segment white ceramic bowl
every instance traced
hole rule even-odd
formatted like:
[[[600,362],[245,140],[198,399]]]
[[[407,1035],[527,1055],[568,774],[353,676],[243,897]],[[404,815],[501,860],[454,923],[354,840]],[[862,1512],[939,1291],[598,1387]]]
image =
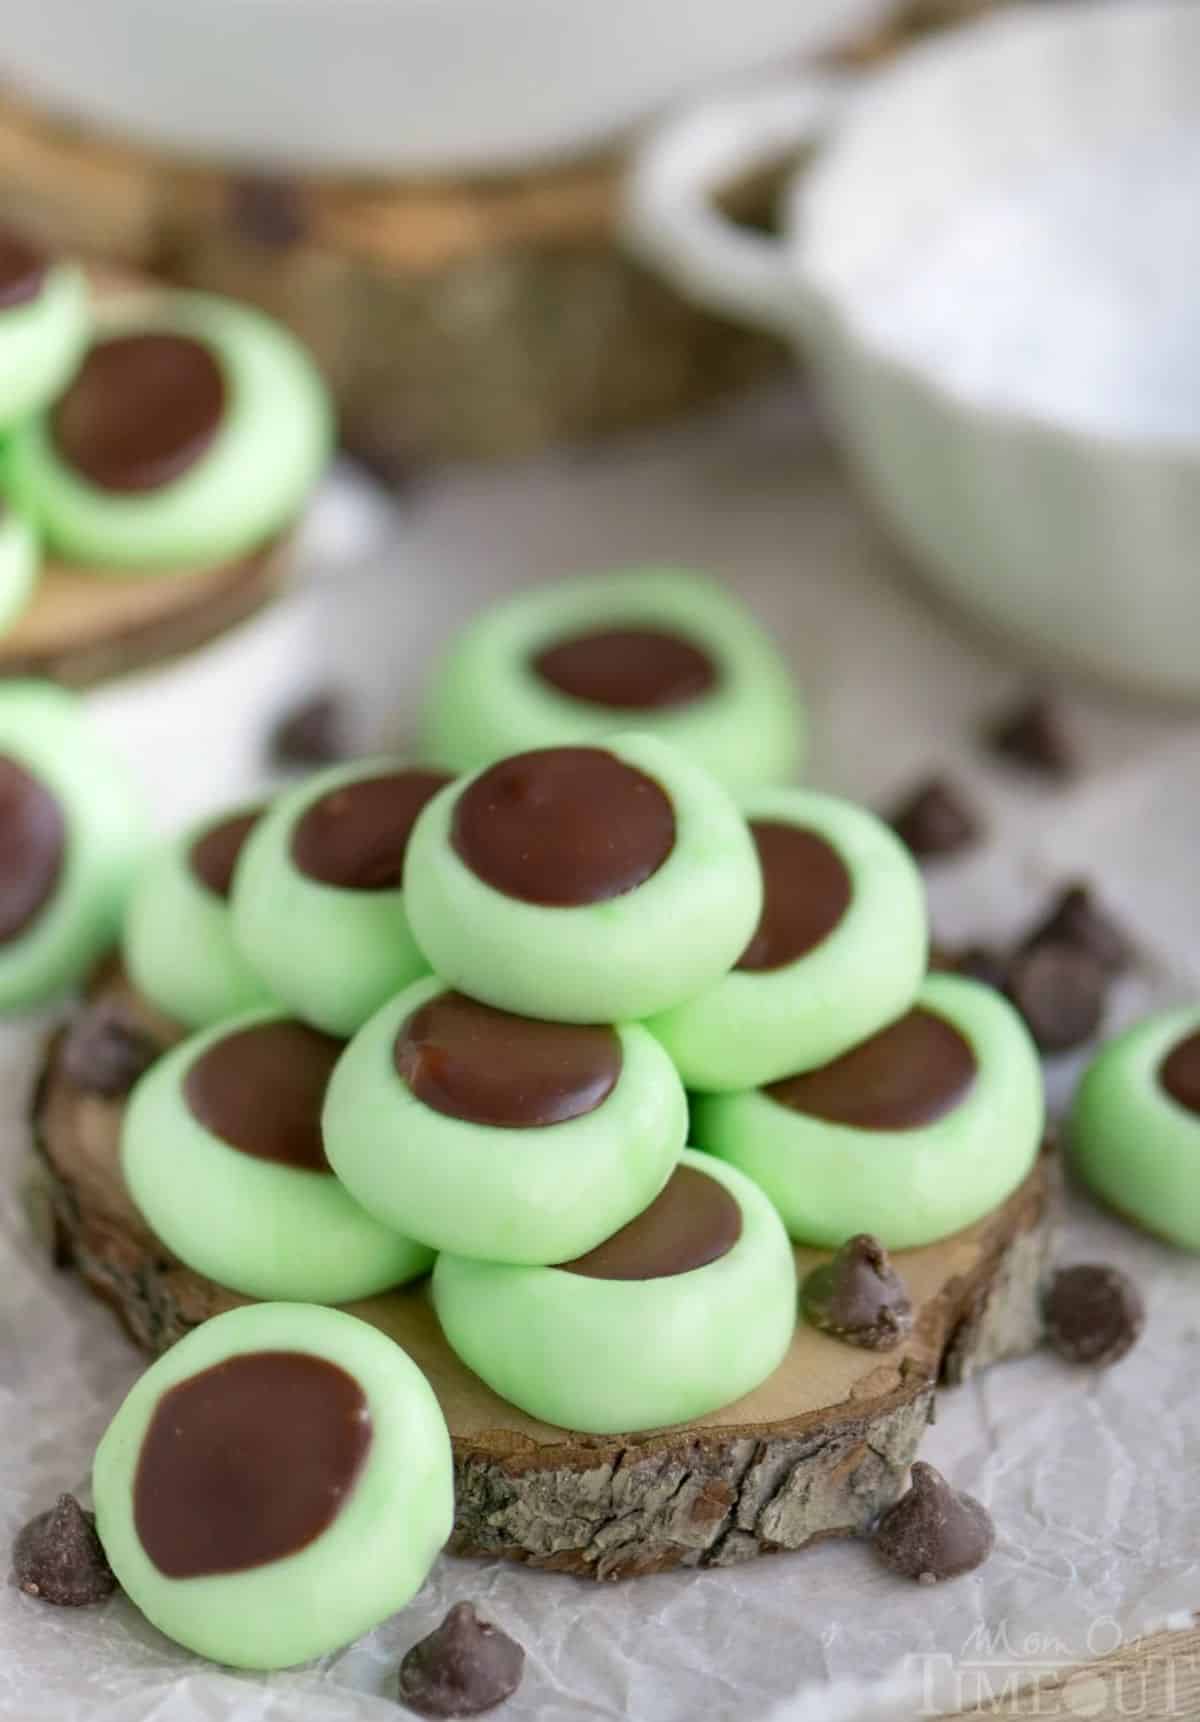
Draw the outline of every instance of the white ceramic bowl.
[[[703,84],[826,44],[884,10],[884,0],[522,0],[36,0],[7,8],[0,40],[0,78],[59,112],[174,150],[218,159],[333,171],[498,171],[582,150]]]
[[[865,86],[808,80],[748,94],[673,121],[648,142],[629,183],[625,228],[635,250],[696,299],[793,337],[816,364],[847,459],[900,545],[944,592],[1047,657],[1137,689],[1188,699],[1200,696],[1200,213],[1200,7],[1191,0],[1112,1],[1018,9],[926,45]],[[722,220],[709,194],[723,179],[819,136],[826,147],[787,197],[782,242],[741,231]]]

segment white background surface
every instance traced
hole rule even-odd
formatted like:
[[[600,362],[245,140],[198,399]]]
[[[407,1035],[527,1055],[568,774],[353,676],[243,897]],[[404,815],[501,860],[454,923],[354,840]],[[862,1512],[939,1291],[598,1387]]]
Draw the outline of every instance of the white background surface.
[[[810,697],[815,739],[811,778],[879,805],[935,766],[968,783],[991,821],[989,844],[932,879],[936,926],[945,938],[1006,933],[1025,923],[1062,878],[1089,873],[1143,941],[1144,964],[1118,1000],[1114,1022],[1161,999],[1200,991],[1200,924],[1194,886],[1200,830],[1200,724],[1073,697],[1068,704],[1086,766],[1071,789],[1038,790],[980,757],[973,726],[1025,684],[1021,669],[976,647],[903,582],[816,441],[797,395],[788,389],[678,433],[515,469],[419,482],[394,510],[349,477],[331,489],[309,536],[310,583],[286,609],[181,669],[96,696],[96,718],[139,762],[166,824],[214,805],[259,780],[262,730],[291,693],[330,680],[354,694],[365,742],[408,732],[430,655],[452,623],[487,595],[523,580],[654,558],[697,563],[726,576],[775,628]],[[0,1715],[28,1722],[393,1722],[398,1657],[458,1598],[470,1597],[527,1645],[527,1677],[504,1722],[631,1718],[638,1722],[741,1722],[762,1717],[895,1719],[918,1713],[924,1682],[947,1708],[996,1691],[1009,1667],[1078,1662],[1200,1605],[1200,1394],[1200,1264],[1124,1229],[1076,1201],[1063,1254],[1119,1259],[1137,1274],[1151,1309],[1146,1338],[1126,1363],[1106,1374],[1079,1374],[1045,1356],[1005,1366],[942,1399],[924,1452],[991,1505],[1000,1532],[997,1552],[980,1573],[933,1592],[891,1579],[860,1545],[830,1545],[723,1573],[666,1575],[609,1588],[506,1566],[443,1560],[418,1601],[359,1645],[321,1665],[265,1679],[222,1673],[172,1648],[122,1598],[93,1611],[56,1611],[0,1586]],[[61,1488],[84,1489],[94,1442],[140,1366],[137,1354],[70,1275],[53,1274],[29,1239],[14,1191],[36,1032],[15,1026],[0,1034],[0,1543]],[[1051,1075],[1059,1097],[1074,1077],[1070,1066]],[[980,1623],[1002,1641],[982,1646]]]

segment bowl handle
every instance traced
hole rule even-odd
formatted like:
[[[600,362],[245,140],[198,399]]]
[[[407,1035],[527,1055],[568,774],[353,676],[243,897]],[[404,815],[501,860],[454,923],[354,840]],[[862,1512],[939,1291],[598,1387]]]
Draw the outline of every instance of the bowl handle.
[[[715,192],[739,176],[765,167],[824,135],[842,110],[853,79],[815,72],[707,105],[665,122],[639,147],[623,188],[621,234],[630,249],[682,292],[712,309],[793,339],[811,323],[804,287],[788,258],[787,241],[749,232],[722,215],[714,200]]]

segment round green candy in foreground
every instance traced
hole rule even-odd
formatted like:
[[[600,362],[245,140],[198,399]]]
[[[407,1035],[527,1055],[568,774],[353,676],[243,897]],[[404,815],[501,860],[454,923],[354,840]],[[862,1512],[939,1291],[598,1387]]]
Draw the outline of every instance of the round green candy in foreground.
[[[480,1262],[449,1254],[440,1255],[433,1274],[434,1303],[446,1338],[459,1357],[496,1392],[528,1414],[554,1425],[596,1434],[628,1432],[675,1424],[705,1415],[749,1393],[777,1369],[790,1344],[797,1316],[794,1258],[779,1218],[761,1192],[734,1168],[687,1151],[679,1164],[713,1179],[733,1196],[741,1211],[741,1236],[724,1255],[692,1270],[644,1280],[595,1278],[554,1267],[526,1267]]]
[[[6,431],[45,407],[64,387],[79,362],[87,340],[91,318],[86,280],[81,268],[72,262],[51,262],[37,293],[24,302],[0,308],[0,428]]]
[[[806,740],[803,707],[786,667],[768,633],[725,587],[707,576],[681,569],[646,567],[574,579],[511,596],[473,620],[455,640],[435,673],[425,715],[423,737],[426,753],[457,771],[469,771],[503,756],[554,743],[587,743],[618,729],[637,729],[660,736],[732,786],[784,780],[800,769]],[[548,649],[583,636],[615,630],[663,632],[694,647],[715,671],[711,684],[689,697],[657,705],[611,705],[574,697],[539,673],[536,660]]]
[[[159,846],[136,880],[126,914],[123,942],[124,963],[136,988],[160,1011],[191,1029],[202,1028],[271,1002],[270,992],[235,945],[227,894],[205,885],[193,864],[193,852],[203,838],[235,816],[208,818]]]
[[[1200,1252],[1200,1115],[1168,1093],[1159,1077],[1165,1062],[1180,1044],[1200,1032],[1200,1006],[1157,1013],[1141,1021],[1104,1047],[1087,1069],[1075,1096],[1065,1136],[1072,1166],[1087,1186],[1118,1213],[1183,1249]]]
[[[941,974],[929,976],[917,995],[916,1006],[955,1028],[972,1050],[978,1068],[959,1101],[929,1123],[898,1129],[860,1128],[798,1111],[757,1088],[734,1094],[695,1096],[692,1111],[692,1142],[742,1170],[766,1191],[795,1241],[835,1249],[856,1233],[873,1233],[890,1250],[930,1244],[967,1227],[1000,1205],[1021,1183],[1037,1160],[1044,1124],[1043,1084],[1037,1052],[1020,1017],[997,991],[963,978]]]
[[[449,1436],[433,1391],[414,1362],[384,1334],[344,1312],[276,1302],[237,1309],[204,1322],[153,1364],[129,1392],[97,1448],[93,1474],[96,1525],[106,1553],[123,1590],[157,1628],[183,1646],[217,1662],[258,1671],[288,1667],[343,1647],[406,1605],[424,1581],[453,1526],[453,1479]],[[351,1376],[366,1397],[370,1434],[364,1462],[330,1525],[308,1546],[258,1567],[171,1579],[150,1560],[138,1534],[133,1493],[143,1444],[162,1395],[194,1376],[243,1354],[300,1352],[325,1360]],[[230,1487],[238,1487],[237,1452],[229,1454]],[[201,1518],[206,1512],[206,1500],[197,1497],[185,1503]],[[248,1494],[244,1511],[253,1519],[258,1503]]]
[[[330,1170],[309,1170],[244,1151],[205,1127],[189,1104],[184,1088],[189,1074],[206,1052],[246,1030],[289,1019],[275,1009],[248,1013],[185,1040],[156,1062],[137,1085],[126,1110],[122,1131],[122,1167],[128,1191],[150,1227],[187,1266],[226,1287],[250,1297],[301,1299],[315,1303],[344,1303],[386,1291],[429,1270],[433,1252],[385,1225],[361,1208]],[[253,1102],[267,1123],[280,1113],[288,1099],[276,1086],[286,1076],[276,1068],[254,1084]],[[321,1094],[313,1101],[312,1128],[319,1139]]]
[[[279,999],[305,1020],[333,1034],[350,1037],[391,997],[430,968],[410,929],[401,878],[412,818],[445,778],[383,757],[331,767],[278,798],[250,836],[235,873],[232,897],[233,935],[246,959]],[[376,803],[351,841],[335,839],[332,817],[323,827],[327,840],[338,842],[338,876],[364,881],[348,887],[301,870],[294,852],[298,828],[320,803],[329,809],[337,792],[394,778],[401,779],[395,792]]]
[[[753,831],[758,822],[799,829],[829,846],[815,852],[819,875],[781,854],[779,871],[767,870],[765,923],[770,928],[772,897],[814,890],[836,899],[839,877],[849,889],[847,904],[833,927],[810,948],[781,966],[732,969],[708,988],[646,1023],[671,1055],[688,1087],[700,1091],[728,1091],[753,1087],[827,1063],[901,1015],[911,1005],[927,967],[928,933],[924,891],[919,872],[907,849],[876,816],[845,801],[806,789],[759,789],[743,797],[742,806]]]
[[[661,864],[640,883],[608,899],[564,906],[520,899],[489,884],[461,858],[454,841],[458,803],[485,774],[450,784],[427,806],[414,827],[405,869],[405,901],[414,936],[437,975],[469,996],[520,1014],[568,1022],[624,1022],[660,1012],[712,983],[734,963],[754,931],[761,907],[763,885],[748,827],[725,789],[675,749],[652,735],[629,733],[607,738],[601,748],[583,751],[605,754],[652,782],[665,797],[674,820],[674,839]],[[552,852],[537,829],[538,796],[516,794],[510,805],[534,807],[529,837],[538,854]],[[502,763],[518,776],[542,756],[536,751]],[[589,852],[590,859],[605,846],[602,832]],[[569,786],[558,804],[570,804]]]
[[[193,339],[214,356],[224,385],[224,413],[214,438],[175,476],[135,494],[100,486],[67,462],[56,443],[53,410],[18,427],[7,453],[6,476],[13,495],[38,519],[48,544],[61,556],[96,569],[149,574],[183,571],[236,559],[263,546],[294,523],[324,469],[332,445],[332,413],[325,387],[306,351],[289,332],[257,310],[214,296],[186,293],[124,295],[102,304],[93,343],[134,333],[163,333]]]
[[[147,842],[148,821],[141,795],[124,766],[90,726],[80,701],[52,684],[30,681],[0,682],[0,762],[8,762],[47,791],[57,805],[63,825],[61,862],[53,889],[24,927],[0,942],[0,1012],[23,1009],[50,999],[77,982],[117,936],[128,890]],[[6,833],[0,816],[0,851],[16,863],[25,845]],[[14,863],[14,881],[22,867]]]
[[[637,1025],[617,1026],[621,1066],[614,1086],[594,1109],[560,1122],[517,1128],[466,1121],[423,1103],[397,1071],[393,1053],[398,1034],[416,1011],[447,992],[441,979],[429,978],[413,984],[369,1021],[342,1056],[328,1088],[323,1132],[330,1161],[346,1188],[378,1219],[437,1249],[499,1262],[542,1264],[581,1255],[648,1206],[666,1181],[684,1146],[687,1132],[687,1098],[670,1060],[647,1032]]]
[[[36,529],[27,517],[0,498],[0,630],[7,629],[26,608],[34,592],[40,567],[40,548]]]

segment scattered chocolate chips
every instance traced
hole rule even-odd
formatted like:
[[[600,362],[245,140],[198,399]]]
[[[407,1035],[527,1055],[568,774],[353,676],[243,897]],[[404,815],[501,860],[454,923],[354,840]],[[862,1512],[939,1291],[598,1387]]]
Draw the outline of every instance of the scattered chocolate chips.
[[[875,1552],[891,1570],[924,1584],[931,1584],[964,1574],[980,1566],[993,1549],[995,1538],[994,1524],[986,1508],[971,1495],[954,1490],[933,1466],[917,1460],[911,1467],[911,1488],[881,1516],[872,1539]]]
[[[80,1090],[108,1098],[125,1096],[159,1055],[160,1048],[146,1032],[130,1021],[110,1003],[86,1006],[67,1031],[62,1052],[62,1068],[69,1081]]]
[[[271,732],[269,739],[269,751],[272,762],[282,768],[304,768],[336,763],[350,757],[346,708],[342,699],[333,691],[325,691],[306,698],[283,714]]]
[[[921,785],[892,813],[891,826],[917,859],[929,859],[956,854],[973,845],[981,837],[982,827],[976,812],[957,787],[945,779],[933,778]]]
[[[849,1239],[827,1263],[820,1264],[805,1277],[800,1291],[803,1313],[811,1325],[841,1340],[866,1349],[889,1350],[897,1346],[911,1330],[913,1321],[911,1300],[883,1245],[871,1235],[861,1234]]]
[[[499,1706],[516,1691],[522,1676],[525,1654],[521,1646],[497,1627],[479,1617],[471,1603],[462,1601],[450,1609],[440,1626],[410,1649],[402,1661],[399,1678],[399,1695],[403,1703],[421,1715],[431,1717],[460,1717],[480,1714]]]
[[[1129,1352],[1140,1337],[1146,1320],[1142,1296],[1131,1278],[1117,1267],[1101,1263],[1072,1265],[1055,1273],[1046,1297],[1044,1309],[1048,1341],[1057,1354],[1071,1362],[1103,1367],[1115,1364]]]
[[[289,249],[306,237],[309,226],[309,216],[302,187],[294,180],[286,177],[248,174],[234,178],[229,184],[228,201],[230,225],[238,237],[266,251],[281,251]]]
[[[1076,754],[1059,709],[1045,695],[1036,695],[991,724],[984,732],[984,740],[990,751],[1012,763],[1051,778],[1064,781],[1075,774],[1078,764]]]
[[[1133,959],[1134,947],[1129,937],[1097,900],[1090,887],[1077,881],[1065,887],[1057,894],[1044,917],[1027,936],[1023,948],[1028,950],[1047,943],[1064,944],[1085,952],[1095,959],[1108,974],[1115,976],[1129,967]]]
[[[1105,1014],[1109,978],[1100,963],[1086,951],[1064,943],[1047,941],[1017,953],[1009,965],[1006,989],[1010,999],[1024,1019],[1040,1051],[1056,1054],[1078,1047],[1096,1035]]]
[[[35,1516],[19,1531],[13,1546],[13,1575],[18,1586],[26,1594],[60,1606],[78,1607],[97,1603],[110,1596],[117,1586],[95,1529],[94,1515],[85,1511],[71,1494],[61,1494],[54,1507]]]

